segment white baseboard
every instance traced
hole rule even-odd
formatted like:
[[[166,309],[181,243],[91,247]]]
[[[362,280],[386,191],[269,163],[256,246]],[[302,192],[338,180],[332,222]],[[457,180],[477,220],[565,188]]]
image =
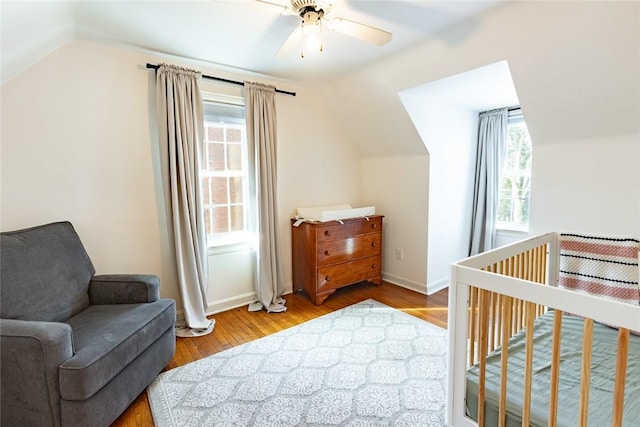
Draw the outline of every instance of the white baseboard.
[[[426,284],[418,282],[405,278],[387,273],[383,272],[383,280],[388,282],[414,291],[429,296],[449,286],[449,278],[444,278],[438,281]]]
[[[248,305],[257,300],[255,292],[251,292],[225,299],[212,301],[207,302],[207,306],[206,315],[208,316],[239,307]],[[185,321],[184,310],[181,309],[176,311],[176,318],[178,323]],[[292,294],[292,283],[290,282],[285,285],[285,291],[283,295]]]
[[[207,309],[205,315],[208,316],[216,314],[221,312],[248,305],[256,300],[255,292],[252,292],[226,299],[213,301],[209,301],[207,304]],[[184,310],[181,309],[176,311],[176,320],[177,324],[185,323]]]
[[[427,295],[427,288],[426,284],[418,282],[405,278],[384,272],[382,274],[382,279],[387,282],[391,283],[395,285],[400,286],[419,293]]]
[[[448,287],[449,285],[449,278],[448,277],[442,279],[435,282],[429,283],[427,285],[427,295],[431,295],[439,291]]]
[[[208,316],[239,307],[245,306],[257,301],[257,298],[255,292],[251,292],[225,299],[208,302],[206,315]],[[289,282],[284,285],[285,290],[282,295],[292,294],[292,282]]]
[[[212,301],[208,301],[207,306],[206,314],[207,316],[229,310],[239,307],[248,305],[256,300],[256,296],[255,292],[250,292],[252,293],[248,293],[224,299]]]

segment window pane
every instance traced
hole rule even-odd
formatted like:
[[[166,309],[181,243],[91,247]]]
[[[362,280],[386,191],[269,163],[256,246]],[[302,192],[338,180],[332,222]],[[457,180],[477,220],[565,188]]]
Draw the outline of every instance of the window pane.
[[[511,200],[507,199],[508,198],[503,198],[499,203],[498,217],[498,221],[500,221],[511,222]]]
[[[227,189],[227,178],[223,177],[211,177],[212,184],[213,196],[213,204],[228,204]]]
[[[207,231],[210,244],[221,245],[247,240],[245,213],[246,197],[244,193],[247,180],[246,142],[245,111],[243,105],[237,103],[241,98],[220,96],[219,100],[205,100],[204,105],[206,137],[203,148],[203,171],[202,175],[203,199],[205,206],[205,214],[208,222]]]
[[[207,169],[210,171],[225,171],[225,165],[224,150],[225,148],[223,143],[207,143]]]
[[[240,129],[236,128],[227,128],[227,137],[226,141],[228,142],[232,142],[239,143],[242,141],[242,135]]]
[[[509,122],[504,162],[501,175],[498,210],[496,218],[504,226],[527,227],[529,218],[530,179],[532,152],[530,138],[524,120],[519,120],[514,123]]]
[[[217,126],[213,124],[207,124],[207,140],[209,141],[224,142],[224,127]]]
[[[209,177],[203,177],[202,180],[202,190],[203,204],[206,206],[212,204],[211,193],[211,178]]]
[[[238,171],[242,170],[242,146],[239,144],[227,144],[227,164],[228,170],[234,171]]]
[[[211,219],[212,221],[212,217],[211,208],[205,206],[204,210],[205,226],[206,231],[207,235],[209,235],[213,233],[213,229]]]
[[[222,206],[220,207],[215,207],[212,209],[213,213],[213,233],[227,233],[229,230],[229,206]]]
[[[244,181],[243,177],[229,177],[229,187],[230,203],[244,203],[243,191]]]
[[[230,231],[244,231],[244,207],[241,205],[234,205],[230,207],[231,211],[231,218]]]

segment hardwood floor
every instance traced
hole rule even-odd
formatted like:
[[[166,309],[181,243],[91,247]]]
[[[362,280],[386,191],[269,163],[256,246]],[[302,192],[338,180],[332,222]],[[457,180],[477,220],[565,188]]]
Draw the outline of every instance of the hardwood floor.
[[[293,326],[370,298],[442,327],[447,328],[448,291],[446,289],[428,297],[398,286],[384,282],[380,287],[368,283],[355,285],[340,289],[319,306],[314,306],[306,294],[300,293],[285,295],[288,309],[285,313],[248,312],[246,306],[213,315],[216,325],[213,333],[204,337],[192,338],[177,338],[175,355],[165,370],[171,369]],[[112,425],[117,427],[154,426],[147,395],[145,390],[134,402]]]

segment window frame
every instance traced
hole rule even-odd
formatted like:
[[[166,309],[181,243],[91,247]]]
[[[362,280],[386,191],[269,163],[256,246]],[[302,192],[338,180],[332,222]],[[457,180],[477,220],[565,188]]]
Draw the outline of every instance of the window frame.
[[[496,210],[495,229],[502,232],[528,233],[530,225],[530,214],[531,208],[530,204],[531,200],[531,188],[529,183],[529,189],[527,201],[529,213],[525,225],[510,221],[500,221],[497,217],[498,213]],[[526,130],[530,146],[531,158],[533,154],[533,146],[526,122],[520,108],[514,108],[509,110],[508,125],[507,123],[508,128],[515,125],[523,124]],[[505,148],[505,156],[503,165],[501,166],[499,184],[498,193],[501,192],[504,173],[504,165],[507,161],[506,156],[506,146]],[[531,180],[531,165],[530,163],[527,177]],[[498,210],[500,205],[500,197],[498,197]],[[509,138],[509,128],[507,131],[507,138]]]
[[[247,199],[249,195],[248,180],[248,162],[246,132],[246,121],[242,124],[232,123],[228,126],[232,128],[237,128],[241,130],[241,144],[242,168],[241,173],[237,174],[226,170],[222,173],[205,170],[208,151],[207,120],[205,115],[203,122],[204,133],[202,141],[201,187],[204,195],[204,183],[205,177],[222,177],[241,176],[243,180],[243,198],[242,202],[244,223],[242,231],[233,231],[222,233],[207,234],[207,245],[209,249],[209,254],[232,252],[246,249],[252,247],[253,234],[249,231],[248,210],[248,203]],[[207,103],[226,105],[245,108],[244,97],[207,92],[202,92],[203,110]],[[230,189],[227,182],[227,201],[226,206],[238,205],[238,203],[232,203],[229,194]],[[205,208],[214,207],[214,203],[206,203],[204,199],[202,203]],[[227,161],[226,154],[227,144],[225,141],[225,165]]]

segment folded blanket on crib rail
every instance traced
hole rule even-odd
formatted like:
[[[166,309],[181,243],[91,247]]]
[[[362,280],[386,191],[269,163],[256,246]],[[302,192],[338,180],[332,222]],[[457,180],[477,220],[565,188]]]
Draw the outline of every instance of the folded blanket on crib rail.
[[[559,287],[574,290],[582,293],[599,296],[608,299],[636,305],[640,304],[640,295],[638,265],[638,252],[640,248],[640,241],[634,238],[623,236],[613,236],[586,234],[560,233],[560,242]]]

